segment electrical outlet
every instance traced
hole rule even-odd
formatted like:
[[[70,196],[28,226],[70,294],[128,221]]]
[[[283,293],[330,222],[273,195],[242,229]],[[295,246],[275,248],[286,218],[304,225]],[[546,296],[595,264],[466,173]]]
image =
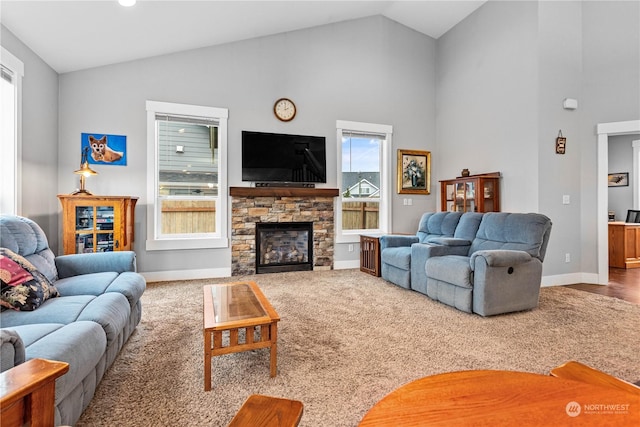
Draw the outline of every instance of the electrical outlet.
[[[414,205],[413,204],[412,198],[409,198],[408,201],[408,205],[410,206]]]
[[[565,256],[565,261],[566,263],[570,263],[571,261],[570,253],[566,253]]]
[[[562,203],[566,205],[570,204],[570,195],[563,195],[562,202]]]
[[[349,252],[353,252],[354,248],[354,245],[353,244],[349,244],[348,246],[348,250]]]

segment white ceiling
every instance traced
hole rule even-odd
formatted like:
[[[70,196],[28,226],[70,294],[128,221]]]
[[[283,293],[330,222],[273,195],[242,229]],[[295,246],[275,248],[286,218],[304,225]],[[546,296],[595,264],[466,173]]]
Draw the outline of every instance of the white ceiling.
[[[482,5],[485,1],[432,0],[412,1],[226,1],[179,1],[139,0],[135,6],[126,9],[115,1],[52,1],[1,0],[0,5],[1,23],[59,73],[68,72],[196,48],[209,46],[369,16],[382,15],[436,39]]]

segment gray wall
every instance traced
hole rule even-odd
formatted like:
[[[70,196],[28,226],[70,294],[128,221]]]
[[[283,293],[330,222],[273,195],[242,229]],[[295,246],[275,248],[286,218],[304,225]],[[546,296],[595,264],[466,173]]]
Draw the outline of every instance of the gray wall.
[[[437,150],[439,162],[446,166],[446,175],[452,175],[465,166],[473,172],[502,171],[502,208],[506,211],[539,211],[549,216],[554,224],[544,268],[545,276],[569,277],[580,280],[580,273],[596,273],[596,141],[595,128],[598,123],[638,119],[640,115],[640,34],[638,2],[488,2],[437,41]],[[567,155],[557,155],[553,145],[560,129],[567,138]],[[566,97],[579,99],[579,109],[574,111],[563,110],[561,101]],[[562,195],[570,195],[571,204],[562,204]],[[571,253],[572,263],[565,263],[565,253]]]
[[[59,232],[57,212],[60,206],[57,198],[58,160],[57,142],[58,126],[58,74],[25,45],[3,26],[1,26],[0,39],[2,46],[24,63],[24,70],[22,104],[22,183],[22,208],[19,214],[34,219],[47,234],[51,248],[57,248]],[[79,158],[76,158],[76,169],[79,164]],[[68,171],[70,177],[75,168]]]
[[[582,8],[583,48],[582,77],[582,94],[584,101],[580,116],[580,142],[586,147],[582,152],[581,166],[582,204],[581,202],[582,271],[593,271],[597,263],[597,218],[595,212],[597,200],[595,188],[597,181],[595,170],[597,163],[595,124],[640,119],[640,2],[620,2],[584,2]]]
[[[240,170],[240,139],[242,130],[327,136],[328,178],[327,187],[336,187],[336,119],[394,125],[394,157],[396,148],[433,150],[435,146],[434,40],[383,17],[373,17],[267,37],[60,75],[60,129],[59,138],[60,192],[74,189],[74,175],[62,171],[72,171],[76,165],[80,134],[86,132],[127,135],[128,163],[126,167],[95,165],[99,175],[88,179],[87,186],[94,194],[140,196],[136,214],[136,235],[134,247],[138,255],[138,267],[144,272],[225,268],[230,267],[231,257],[229,249],[145,252],[146,226],[146,125],[145,100],[163,101],[229,108],[228,135],[229,186],[242,185]],[[394,224],[401,224],[398,231],[416,230],[418,217],[424,210],[435,210],[435,196],[414,197],[414,206],[404,207],[398,197],[394,201]],[[293,99],[299,109],[295,119],[289,123],[278,122],[272,112],[273,101],[283,96]],[[336,248],[336,261],[358,260],[358,251],[348,252],[346,244]]]

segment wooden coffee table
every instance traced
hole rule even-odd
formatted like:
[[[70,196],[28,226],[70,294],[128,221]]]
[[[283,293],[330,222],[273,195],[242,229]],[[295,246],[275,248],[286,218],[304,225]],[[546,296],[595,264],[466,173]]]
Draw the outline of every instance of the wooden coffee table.
[[[277,371],[277,323],[280,317],[254,281],[221,284],[207,285],[203,288],[204,305],[203,315],[204,353],[204,385],[205,391],[211,390],[211,357],[263,348],[270,348],[270,376],[275,378]],[[223,343],[223,335],[224,331],[228,331],[228,343]],[[240,333],[244,329],[244,338]]]

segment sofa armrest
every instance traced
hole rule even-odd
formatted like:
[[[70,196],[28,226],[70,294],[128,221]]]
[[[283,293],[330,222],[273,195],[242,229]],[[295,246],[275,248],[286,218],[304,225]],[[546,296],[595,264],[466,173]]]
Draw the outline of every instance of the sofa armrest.
[[[390,247],[410,247],[414,243],[418,243],[419,241],[418,237],[414,235],[384,235],[379,238],[380,251]]]
[[[1,364],[0,368],[0,372],[3,372],[24,362],[25,360],[25,349],[23,341],[16,331],[12,329],[0,329],[0,360]]]
[[[476,259],[480,257],[484,259],[485,263],[489,267],[507,267],[522,264],[530,261],[532,258],[530,254],[526,252],[517,250],[480,250],[482,251],[477,251],[472,254],[470,259],[470,263],[472,270],[475,270],[474,266],[476,262]]]
[[[435,245],[454,246],[465,246],[470,247],[471,241],[464,239],[460,238],[448,237],[433,237],[428,239],[426,243],[437,244]]]
[[[136,272],[136,256],[134,251],[117,251],[115,252],[107,252],[78,254],[59,256],[55,258],[56,267],[58,271],[58,277],[63,278],[86,274],[104,272],[115,272],[119,273],[126,272]]]

